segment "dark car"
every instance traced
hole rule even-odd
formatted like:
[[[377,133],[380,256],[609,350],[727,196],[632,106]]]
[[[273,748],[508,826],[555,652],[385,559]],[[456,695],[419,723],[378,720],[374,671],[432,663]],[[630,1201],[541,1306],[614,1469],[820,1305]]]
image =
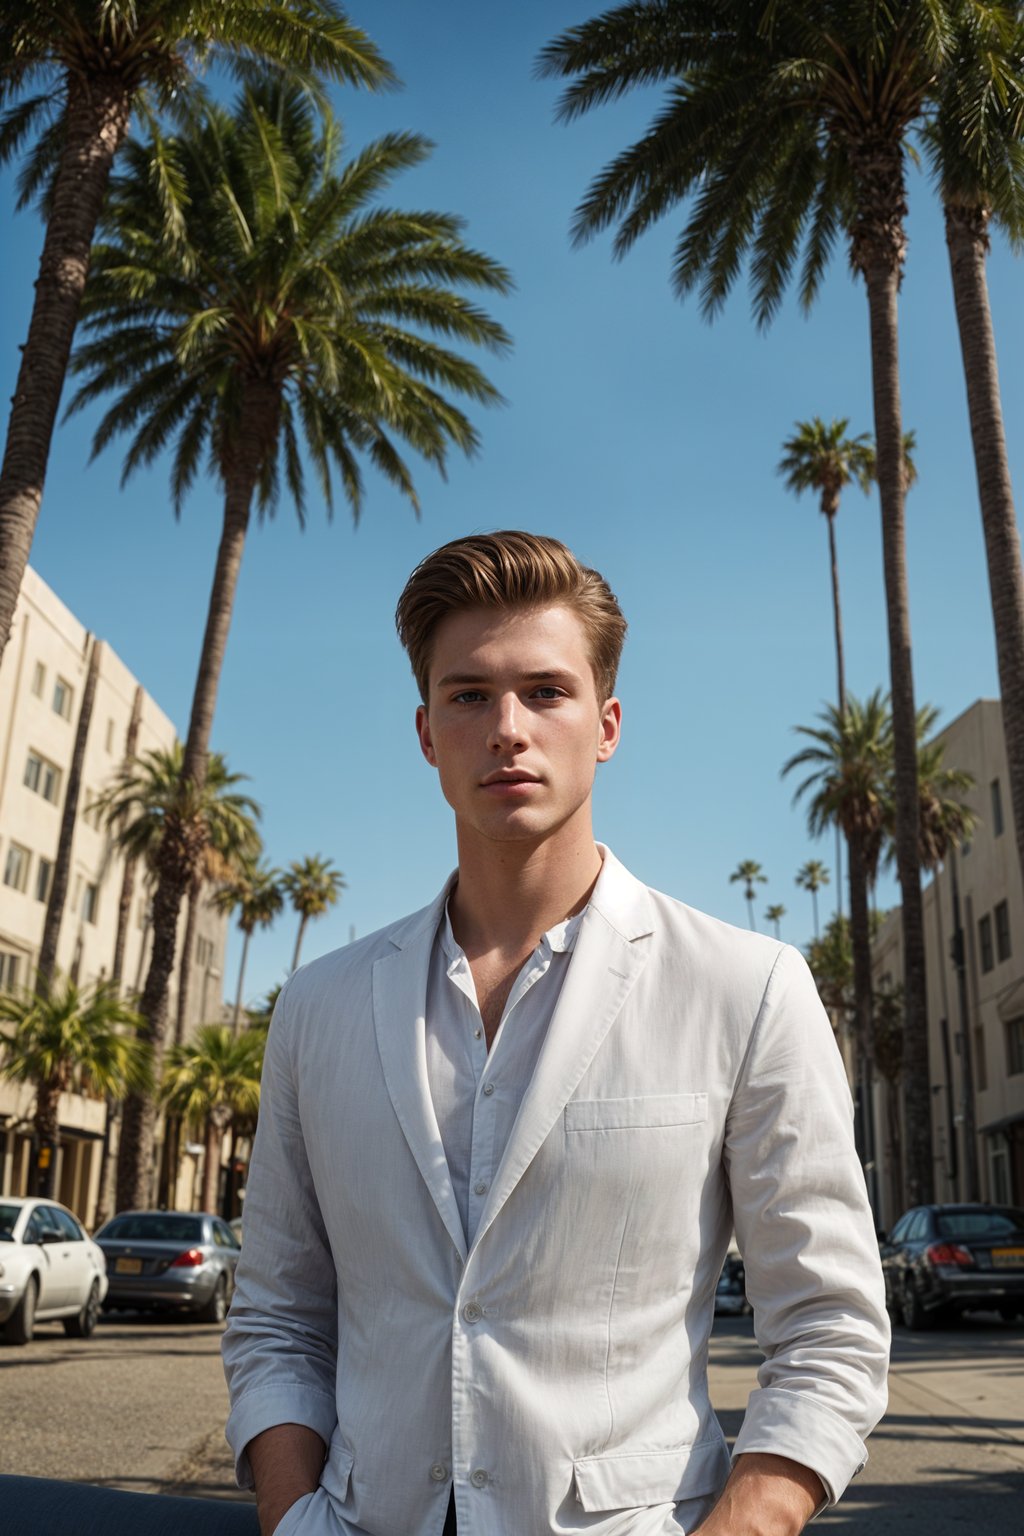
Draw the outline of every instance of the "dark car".
[[[928,1205],[914,1208],[901,1217],[880,1246],[887,1305],[892,1315],[912,1329],[924,1328],[941,1319],[969,1310],[996,1310],[1006,1320],[1024,1316],[1024,1211],[1012,1207],[979,1203]]]
[[[231,1296],[240,1248],[229,1226],[212,1213],[133,1211],[116,1215],[96,1233],[95,1240],[105,1254],[109,1286],[103,1310],[186,1310],[203,1322],[223,1323]]]
[[[714,1308],[716,1315],[731,1315],[746,1316],[750,1314],[752,1309],[745,1293],[745,1271],[742,1259],[737,1255],[731,1254],[726,1257],[721,1274],[717,1283]]]

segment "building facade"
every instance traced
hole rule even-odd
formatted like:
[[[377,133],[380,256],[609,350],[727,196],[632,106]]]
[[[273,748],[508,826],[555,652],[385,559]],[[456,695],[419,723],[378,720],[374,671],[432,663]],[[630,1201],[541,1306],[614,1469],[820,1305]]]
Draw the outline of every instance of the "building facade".
[[[999,701],[980,700],[939,733],[946,767],[967,770],[974,779],[974,790],[965,797],[978,818],[970,843],[949,857],[923,891],[925,927],[935,1195],[940,1202],[974,1198],[1024,1206],[1024,888],[1017,852]],[[873,944],[873,976],[876,989],[902,983],[902,916],[898,908],[888,915]],[[894,1137],[888,1136],[880,1149],[886,1162],[884,1223],[888,1229],[897,1218]]]
[[[37,965],[92,637],[34,571],[27,569],[0,677],[0,989],[30,986]],[[91,805],[124,762],[130,722],[137,715],[136,755],[173,746],[177,734],[173,724],[108,646],[102,646],[85,754],[67,897],[57,951],[57,967],[84,986],[111,975],[125,862]],[[106,1104],[81,1095],[64,1095],[61,1104],[61,1145],[55,1187],[58,1197],[90,1225],[95,1214]],[[223,969],[228,919],[200,902],[182,1033],[185,1038],[199,1022],[221,1018]],[[33,1091],[0,1080],[0,1193],[27,1193],[32,1149]],[[138,870],[126,930],[122,985],[129,992],[141,990],[149,957],[151,886]],[[172,978],[169,1018],[176,1021],[179,974]],[[185,914],[178,932],[180,956]]]

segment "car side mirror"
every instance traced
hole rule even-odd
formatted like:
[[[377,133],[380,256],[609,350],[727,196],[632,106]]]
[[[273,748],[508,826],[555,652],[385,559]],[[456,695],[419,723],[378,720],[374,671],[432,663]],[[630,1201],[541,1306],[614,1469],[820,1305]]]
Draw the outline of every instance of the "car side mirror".
[[[50,1245],[59,1243],[65,1240],[62,1234],[50,1231],[46,1231],[40,1237],[39,1242],[44,1245]]]

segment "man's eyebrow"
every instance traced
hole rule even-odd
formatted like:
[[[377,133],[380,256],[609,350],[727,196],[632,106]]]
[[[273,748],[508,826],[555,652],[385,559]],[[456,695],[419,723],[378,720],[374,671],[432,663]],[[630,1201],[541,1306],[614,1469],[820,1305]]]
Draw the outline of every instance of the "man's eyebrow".
[[[459,672],[446,674],[434,685],[440,689],[455,686],[464,687],[486,685],[494,680],[490,675]],[[574,671],[563,669],[543,669],[519,674],[522,682],[578,682],[579,678]]]

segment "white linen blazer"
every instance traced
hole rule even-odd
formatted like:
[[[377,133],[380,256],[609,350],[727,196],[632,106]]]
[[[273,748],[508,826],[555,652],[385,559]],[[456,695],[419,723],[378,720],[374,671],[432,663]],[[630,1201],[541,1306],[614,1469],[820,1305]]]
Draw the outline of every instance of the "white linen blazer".
[[[426,1080],[424,1009],[428,960],[444,896],[417,914],[305,966],[284,984],[270,1029],[258,1126],[245,1201],[243,1249],[223,1349],[232,1405],[227,1430],[242,1486],[252,1486],[244,1447],[261,1430],[289,1420],[313,1427],[329,1447],[319,1489],[286,1513],[279,1536],[440,1536],[453,1482],[460,1536],[532,1536],[583,1531],[615,1536],[677,1532],[689,1501],[715,1494],[728,1476],[729,1454],[708,1397],[706,1370],[716,1282],[734,1226],[764,1361],[734,1451],[779,1453],[815,1470],[833,1502],[867,1459],[863,1441],[885,1409],[889,1331],[875,1234],[853,1141],[851,1099],[834,1036],[799,952],[714,920],[642,885],[604,850],[608,874],[587,910],[552,1023],[468,1252]]]

